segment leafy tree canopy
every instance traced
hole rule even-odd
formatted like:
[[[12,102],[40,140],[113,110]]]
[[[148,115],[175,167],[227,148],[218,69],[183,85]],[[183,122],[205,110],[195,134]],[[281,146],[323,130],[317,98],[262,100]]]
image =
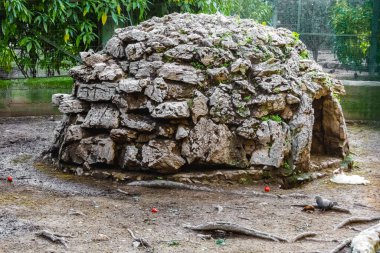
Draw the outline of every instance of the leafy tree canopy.
[[[370,45],[372,9],[373,4],[372,0],[365,0],[364,3],[351,4],[346,0],[340,0],[332,7],[330,15],[331,19],[331,25],[336,35],[334,43],[334,48],[338,58],[344,65],[352,67],[361,67],[367,58],[368,52]]]
[[[25,77],[37,75],[37,65],[47,70],[49,75],[57,74],[63,68],[67,68],[73,65],[79,52],[90,48],[99,46],[99,34],[101,26],[111,19],[117,25],[135,24],[154,15],[161,16],[173,12],[211,13],[220,12],[227,15],[240,15],[241,17],[254,18],[261,22],[270,20],[272,8],[266,1],[261,0],[155,0],[4,0],[0,5],[1,36],[0,41],[0,66],[6,70],[10,70],[14,63],[22,71]]]

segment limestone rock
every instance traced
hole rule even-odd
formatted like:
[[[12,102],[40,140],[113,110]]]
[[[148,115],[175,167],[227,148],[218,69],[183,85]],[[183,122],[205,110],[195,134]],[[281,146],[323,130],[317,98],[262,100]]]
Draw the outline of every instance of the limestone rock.
[[[84,123],[83,121],[82,127],[87,128],[98,128],[109,129],[118,128],[119,124],[119,111],[110,104],[93,104],[92,103],[91,108],[86,117]]]
[[[250,162],[253,165],[262,165],[273,166],[279,168],[284,161],[285,156],[289,154],[290,148],[290,136],[289,127],[285,123],[281,124],[271,120],[262,123],[259,127],[259,129],[257,132],[257,137],[262,145],[262,146],[257,149],[253,151]]]
[[[122,41],[118,38],[116,37],[112,37],[107,43],[104,49],[104,51],[111,55],[112,56],[117,59],[122,58],[125,56],[125,52],[124,47]]]
[[[68,97],[66,98],[68,99],[64,99],[60,102],[59,109],[60,112],[66,114],[76,113],[80,113],[85,112],[89,110],[89,105],[84,102],[74,98]]]
[[[58,94],[53,94],[52,97],[52,104],[55,106],[59,106],[62,101],[65,100],[70,99],[70,98],[74,99],[75,98],[70,96],[72,95],[68,94],[56,93]]]
[[[125,50],[126,56],[126,58],[130,61],[134,61],[142,58],[142,57],[145,52],[145,48],[144,44],[140,42],[141,43],[132,44],[128,44]]]
[[[168,91],[168,87],[166,83],[163,78],[156,78],[153,82],[153,84],[147,86],[144,93],[146,95],[151,99],[157,102],[163,102],[166,96]]]
[[[145,116],[138,115],[134,114],[130,114],[122,113],[121,116],[121,125],[124,126],[140,131],[144,131],[149,132],[153,131],[155,128],[156,123],[151,119]]]
[[[235,175],[256,176],[263,175],[267,172],[284,177],[284,181],[310,169],[310,155],[342,157],[348,153],[347,131],[341,107],[333,94],[344,94],[344,88],[340,82],[323,72],[322,68],[310,58],[301,59],[306,46],[287,29],[264,26],[253,21],[220,15],[192,14],[171,14],[161,18],[155,17],[137,25],[118,29],[101,52],[90,51],[80,53],[83,64],[68,71],[75,80],[72,95],[55,94],[52,101],[66,115],[57,130],[51,149],[52,156],[58,160],[63,167],[76,164],[86,170],[98,168],[94,175],[110,178],[112,173],[100,171],[103,167],[108,169],[149,170],[165,173],[175,173],[182,168],[200,170],[204,167],[242,170]]]
[[[96,137],[92,137],[86,138],[81,140],[77,150],[79,156],[86,162],[90,165],[101,164],[111,165],[114,164],[116,156],[115,148],[115,144],[110,138],[106,138],[100,136]]]
[[[145,32],[137,29],[133,29],[131,30],[122,30],[117,33],[118,38],[125,42],[140,42],[145,40],[149,37],[148,33]]]
[[[200,120],[190,132],[188,140],[183,143],[182,150],[182,155],[186,158],[188,163],[200,163],[216,165],[223,165],[240,168],[243,168],[247,166],[248,162],[242,147],[234,135],[225,124],[215,124],[212,120],[208,120],[202,117]]]
[[[163,118],[170,119],[181,118],[185,118],[190,117],[190,112],[189,107],[186,101],[182,101],[184,102],[165,102],[160,104],[156,107],[154,109],[151,115],[155,118]]]
[[[77,97],[82,100],[93,102],[102,101],[110,101],[115,94],[117,85],[116,83],[112,83],[104,82],[100,84],[84,84],[80,83],[78,84]]]
[[[142,151],[142,155],[143,159],[142,162],[147,166],[152,169],[162,173],[174,173],[183,166],[186,162],[180,155],[179,147],[177,146],[176,142],[168,140],[152,140],[148,144],[143,146]]]
[[[130,169],[131,168],[135,168],[141,166],[141,161],[138,160],[138,155],[139,151],[137,147],[133,145],[126,145],[124,155],[121,162],[121,166],[124,168]]]
[[[119,82],[119,90],[127,93],[140,92],[141,92],[143,87],[140,83],[141,81],[136,79],[130,78],[126,78],[128,79],[121,79]]]
[[[169,80],[178,81],[185,83],[197,85],[195,84],[202,84],[205,78],[204,79],[204,74],[194,68],[194,67],[190,66],[182,65],[175,63],[165,63],[159,71],[159,76]]]
[[[190,131],[189,127],[183,125],[179,125],[177,129],[176,135],[175,138],[176,140],[180,140],[185,138],[188,137]]]
[[[122,77],[124,74],[123,70],[116,64],[114,64],[103,68],[105,69],[98,74],[100,80],[105,81],[113,81],[118,79]]]
[[[88,51],[90,52],[80,52],[80,56],[82,60],[87,66],[92,67],[96,64],[100,63],[104,63],[107,59],[106,56],[101,54],[95,53],[92,51]]]
[[[191,107],[192,115],[192,119],[194,123],[197,123],[199,117],[204,116],[206,116],[208,113],[208,106],[207,104],[209,100],[207,97],[200,92],[198,91],[196,91],[194,95],[195,96],[192,102],[192,109]]]

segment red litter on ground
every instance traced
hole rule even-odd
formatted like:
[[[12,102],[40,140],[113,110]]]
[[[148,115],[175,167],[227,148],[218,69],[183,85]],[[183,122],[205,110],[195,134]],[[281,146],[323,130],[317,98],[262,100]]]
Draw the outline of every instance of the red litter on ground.
[[[264,190],[265,192],[269,192],[270,191],[270,187],[269,186],[265,186]]]
[[[7,181],[9,182],[13,182],[13,180],[12,176],[8,176]]]
[[[151,211],[153,213],[157,213],[158,211],[158,209],[156,208],[152,208]]]

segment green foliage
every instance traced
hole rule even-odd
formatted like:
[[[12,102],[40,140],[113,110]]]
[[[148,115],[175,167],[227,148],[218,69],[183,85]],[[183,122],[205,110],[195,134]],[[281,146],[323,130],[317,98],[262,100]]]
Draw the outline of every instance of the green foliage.
[[[308,50],[304,50],[299,53],[301,59],[308,59],[309,58],[309,54]]]
[[[161,16],[174,12],[207,13],[214,13],[219,12],[226,15],[235,15],[245,18],[252,18],[260,22],[269,22],[272,15],[272,5],[265,0],[177,0],[84,0],[80,1],[52,0],[31,1],[25,0],[5,0],[0,3],[1,33],[0,38],[0,66],[7,71],[12,70],[12,65],[16,65],[21,70],[25,77],[36,76],[38,67],[46,69],[49,75],[53,75],[76,64],[76,58],[80,51],[85,51],[92,47],[99,47],[99,37],[101,27],[110,21],[120,26],[133,25],[153,16]],[[253,39],[247,38],[248,43]]]
[[[292,34],[296,43],[300,41],[299,37],[300,35],[300,34],[294,31],[293,30]]]
[[[276,114],[273,115],[268,115],[261,118],[261,122],[262,120],[263,122],[271,120],[276,122],[279,123],[283,122],[283,119],[281,118],[282,117]]]
[[[206,66],[200,62],[198,62],[194,61],[190,63],[191,65],[192,66],[196,69],[200,69],[202,70],[206,69]]]
[[[10,70],[13,62],[21,70],[25,77],[31,76],[36,77],[37,66],[44,68],[52,75],[62,69],[72,66],[78,53],[98,44],[99,22],[102,26],[106,24],[108,17],[111,17],[113,22],[117,24],[127,22],[127,15],[131,19],[143,20],[148,6],[148,0],[88,0],[78,1],[56,0],[26,1],[28,0],[5,0],[0,5],[1,28],[0,43],[0,62],[1,66],[5,66],[5,70]]]
[[[331,16],[331,26],[337,36],[334,39],[334,48],[338,58],[344,65],[352,67],[360,67],[367,58],[368,50],[370,45],[369,38],[371,34],[370,28],[372,12],[372,1],[366,0],[362,5],[352,5],[346,0],[337,1],[331,9],[330,18]],[[350,35],[348,36],[338,36],[340,35]]]

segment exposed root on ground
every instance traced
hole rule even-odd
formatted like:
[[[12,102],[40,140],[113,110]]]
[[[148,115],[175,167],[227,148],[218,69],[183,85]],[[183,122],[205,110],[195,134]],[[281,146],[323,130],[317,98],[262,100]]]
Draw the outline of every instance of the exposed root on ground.
[[[338,253],[347,246],[347,245],[351,243],[352,239],[346,239],[332,250],[328,253]]]
[[[293,198],[304,198],[309,196],[297,193],[293,193],[288,195],[279,195],[254,191],[243,192],[239,191],[230,191],[213,189],[209,187],[203,186],[199,186],[186,184],[178,182],[166,180],[154,180],[150,181],[134,181],[127,184],[129,186],[137,186],[153,188],[159,188],[178,189],[209,192],[218,193],[224,193],[237,195],[248,196],[253,197],[251,196],[261,197],[284,198],[290,197]]]
[[[278,242],[280,241],[285,242],[287,242],[287,240],[281,237],[254,229],[246,228],[240,225],[228,222],[224,222],[218,221],[220,222],[209,222],[195,226],[188,225],[184,225],[184,227],[195,231],[210,231],[221,230],[238,234],[242,234],[244,235],[256,237],[258,238],[270,240]]]
[[[354,216],[356,217],[351,217],[344,220],[335,227],[335,230],[343,227],[349,224],[356,223],[362,223],[376,221],[380,220],[380,216],[374,217],[358,217]]]
[[[309,237],[313,237],[317,235],[317,233],[313,232],[305,232],[303,233],[302,233],[294,237],[293,239],[289,240],[289,242],[295,242],[303,239]]]
[[[68,248],[66,239],[64,238],[72,238],[73,236],[68,235],[64,235],[57,233],[51,232],[47,230],[43,230],[41,231],[36,233],[36,235],[49,240],[55,243],[59,243],[63,245],[66,248]]]
[[[326,211],[332,211],[346,213],[350,213],[352,212],[348,209],[335,206],[334,206],[329,209],[325,210]],[[316,209],[320,209],[321,211],[321,209],[318,205],[302,204],[293,204],[295,205],[290,205],[296,207],[301,207],[305,208],[307,206],[312,206]]]

